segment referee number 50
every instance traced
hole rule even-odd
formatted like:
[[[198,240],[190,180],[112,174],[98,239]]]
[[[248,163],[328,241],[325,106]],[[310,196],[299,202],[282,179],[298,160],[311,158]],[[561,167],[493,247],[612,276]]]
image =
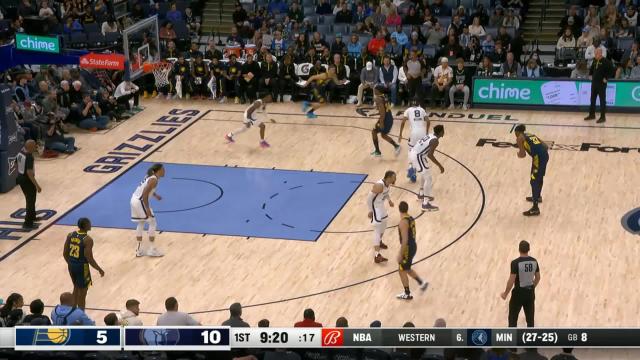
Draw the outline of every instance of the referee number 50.
[[[219,331],[217,330],[205,330],[201,332],[201,335],[203,339],[203,343],[206,345],[210,345],[219,344],[221,340],[221,335]]]

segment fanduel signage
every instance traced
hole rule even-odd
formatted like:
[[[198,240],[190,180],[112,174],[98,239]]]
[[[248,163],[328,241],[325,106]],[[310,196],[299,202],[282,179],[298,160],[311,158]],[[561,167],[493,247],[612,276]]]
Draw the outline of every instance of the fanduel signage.
[[[475,78],[473,85],[473,104],[492,104],[496,105],[507,104],[529,106],[559,106],[574,107],[590,105],[591,85],[590,81],[579,81],[568,79],[517,79],[495,78]],[[640,82],[632,81],[609,81],[607,88],[607,105],[612,107],[633,108],[640,108]]]
[[[25,34],[21,33],[17,33],[15,40],[16,48],[19,50],[33,51],[51,53],[60,54],[60,42],[58,37],[51,37]]]

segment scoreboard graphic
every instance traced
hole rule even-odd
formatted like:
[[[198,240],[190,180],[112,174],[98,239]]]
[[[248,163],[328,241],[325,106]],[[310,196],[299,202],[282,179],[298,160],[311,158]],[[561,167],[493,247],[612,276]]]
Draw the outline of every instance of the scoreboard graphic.
[[[50,327],[15,327],[15,350],[21,350],[88,350],[121,350],[121,329],[117,327],[60,327],[48,326]]]
[[[0,348],[35,351],[75,350],[88,351],[169,351],[173,350],[188,351],[224,351],[236,348],[442,348],[490,347],[495,348],[563,347],[582,348],[640,348],[640,329],[588,329],[499,328],[487,329],[416,328],[239,328],[198,326],[194,327],[79,327],[59,326],[37,327],[26,326],[13,328],[0,328]]]

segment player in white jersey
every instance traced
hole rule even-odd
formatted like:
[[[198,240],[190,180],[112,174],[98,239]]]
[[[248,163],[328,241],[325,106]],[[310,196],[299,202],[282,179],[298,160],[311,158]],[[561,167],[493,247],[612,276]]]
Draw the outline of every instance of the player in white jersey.
[[[400,129],[398,143],[402,142],[402,136],[404,127],[407,120],[409,121],[411,132],[408,145],[408,153],[410,156],[411,150],[420,139],[427,135],[430,123],[425,110],[419,103],[420,103],[419,99],[415,98],[412,101],[411,105],[404,113],[404,117],[401,124]],[[417,178],[415,169],[413,166],[409,155],[409,165],[407,173],[407,177],[413,182],[415,183]]]
[[[260,146],[263,148],[267,148],[271,145],[265,141],[265,129],[266,127],[261,118],[257,117],[256,112],[259,108],[262,112],[264,117],[268,118],[269,116],[266,110],[266,104],[272,101],[271,95],[268,95],[263,98],[255,101],[244,112],[243,126],[225,135],[225,139],[230,143],[235,142],[234,137],[246,131],[253,126],[258,126],[260,129]],[[276,120],[269,119],[273,124]]]
[[[149,200],[151,196],[155,197],[158,201],[163,198],[155,192],[160,178],[165,175],[165,170],[162,164],[155,164],[147,170],[147,175],[134,192],[130,200],[131,210],[131,220],[137,223],[136,236],[138,243],[136,253],[136,257],[146,256],[159,257],[165,255],[154,246],[157,224],[154,212],[150,205]],[[148,227],[149,246],[145,247],[142,241],[145,223]]]
[[[444,136],[444,128],[441,124],[434,127],[434,133],[424,137],[417,142],[412,149],[409,156],[413,166],[421,177],[422,188],[420,189],[418,198],[423,201],[422,205],[422,209],[428,211],[436,211],[439,209],[431,203],[434,199],[432,192],[432,175],[428,160],[430,160],[439,167],[442,174],[444,172],[444,168],[434,156],[434,152],[439,144],[439,139]]]
[[[387,245],[382,242],[382,238],[386,229],[388,216],[385,204],[385,202],[388,202],[389,206],[393,208],[394,204],[389,195],[389,187],[395,184],[396,176],[395,172],[391,171],[386,171],[384,178],[376,182],[373,186],[367,200],[367,204],[369,211],[368,216],[374,228],[374,235],[373,239],[374,249],[374,263],[380,263],[389,260],[380,254],[380,249],[387,249]]]

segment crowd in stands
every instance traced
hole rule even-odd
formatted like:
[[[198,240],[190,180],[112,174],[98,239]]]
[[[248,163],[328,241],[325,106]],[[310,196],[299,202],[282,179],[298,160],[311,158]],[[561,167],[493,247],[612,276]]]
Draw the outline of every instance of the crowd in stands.
[[[78,150],[74,137],[69,135],[69,126],[92,132],[109,128],[114,123],[128,118],[143,109],[138,104],[138,86],[122,79],[122,71],[111,71],[50,66],[42,66],[35,72],[25,68],[13,69],[5,74],[5,81],[13,90],[13,97],[8,114],[13,116],[18,125],[19,133],[24,141],[33,139],[40,147],[40,151],[52,157],[59,153],[71,154]]]
[[[571,5],[560,23],[559,38],[556,45],[557,57],[560,61],[576,62],[576,67],[571,74],[571,78],[585,78],[586,69],[592,64],[595,54],[595,49],[602,48],[603,55],[617,63],[615,78],[622,80],[640,80],[640,58],[638,52],[638,15],[636,5],[631,1],[607,0],[605,4],[584,4],[588,6]]]
[[[15,292],[10,294],[0,308],[0,327],[60,325],[71,326],[144,326],[198,326],[202,324],[188,313],[180,311],[178,301],[175,297],[170,297],[165,300],[165,312],[159,315],[154,324],[144,324],[140,317],[140,302],[135,299],[127,299],[124,310],[117,312],[110,312],[100,321],[95,321],[88,316],[83,309],[73,306],[73,294],[67,292],[60,294],[60,304],[53,306],[49,317],[45,312],[44,303],[39,298],[30,302],[28,313],[22,308],[26,306],[23,296]],[[501,349],[415,349],[385,348],[364,350],[352,349],[329,350],[317,349],[296,349],[295,353],[284,350],[269,351],[256,349],[236,350],[226,354],[215,352],[214,359],[273,360],[325,359],[356,360],[364,359],[387,360],[415,360],[419,359],[430,360],[446,359],[493,360],[547,360],[533,348],[520,351]],[[313,309],[308,308],[303,311],[301,320],[290,324],[278,324],[279,327],[350,327],[347,317],[340,317],[333,323],[325,323],[319,322]],[[240,328],[252,326],[242,316],[242,305],[234,302],[229,308],[229,318],[219,325]],[[572,354],[572,349],[563,349],[561,353],[552,357],[551,360],[577,360]],[[111,358],[124,359],[145,359],[144,354],[124,353],[115,353]],[[201,354],[179,353],[176,358],[183,359],[197,359],[212,358]],[[261,319],[255,324],[259,327],[269,327],[273,325],[268,319]],[[439,317],[431,327],[439,328],[446,327],[446,321]],[[384,325],[378,320],[374,320],[367,327],[380,328]],[[417,327],[413,322],[406,322],[401,327],[408,328]],[[78,352],[78,356],[70,359],[81,359],[84,354]],[[0,355],[10,356],[9,352]],[[167,357],[172,358],[171,352]],[[93,359],[97,357],[83,357]]]
[[[139,0],[125,1],[128,6],[125,11],[120,10],[116,11],[114,1],[96,0],[66,0],[62,1],[44,0],[20,0],[19,4],[13,4],[9,1],[0,4],[0,45],[11,42],[15,33],[24,32],[24,24],[25,18],[38,17],[47,20],[50,34],[64,34],[67,45],[90,42],[94,47],[99,48],[110,42],[116,43],[122,30],[132,25],[136,22],[157,14],[162,26],[171,23],[187,41],[190,36],[200,34],[203,1],[195,0],[188,4],[184,1],[169,2],[146,0]],[[71,38],[74,34],[83,34],[87,37]],[[107,37],[101,39],[98,34]]]
[[[416,96],[430,98],[433,105],[455,107],[455,97],[461,95],[461,108],[467,108],[472,76],[540,77],[544,75],[539,58],[535,54],[520,66],[525,44],[519,27],[526,13],[527,1],[507,0],[488,10],[482,1],[445,1],[390,0],[365,2],[359,1],[294,1],[275,0],[248,4],[237,3],[233,16],[235,24],[226,40],[224,54],[211,43],[206,52],[192,51],[183,54],[169,36],[164,56],[174,62],[171,92],[175,94],[175,76],[180,77],[181,96],[216,97],[224,101],[234,99],[236,103],[243,103],[269,93],[275,100],[284,101],[284,95],[310,97],[296,85],[298,81],[327,70],[329,66],[335,67],[338,80],[349,80],[348,86],[334,86],[330,83],[320,91],[328,100],[346,102],[350,97],[354,102],[363,103],[363,93],[377,83],[384,84],[394,104],[399,105]],[[197,61],[199,55],[206,66]]]

